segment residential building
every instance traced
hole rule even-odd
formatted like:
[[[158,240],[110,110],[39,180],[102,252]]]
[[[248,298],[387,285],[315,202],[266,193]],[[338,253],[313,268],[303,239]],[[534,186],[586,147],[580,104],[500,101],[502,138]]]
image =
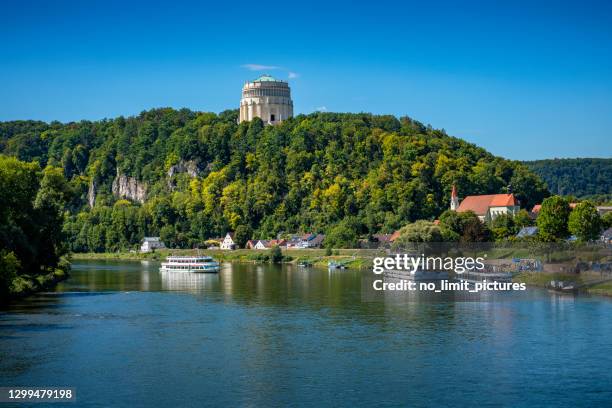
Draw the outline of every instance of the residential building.
[[[157,249],[162,249],[166,248],[166,247],[163,241],[161,241],[160,237],[144,237],[144,238],[141,245],[140,252],[145,253],[153,252]]]
[[[232,232],[228,232],[225,237],[221,243],[220,248],[222,250],[231,250],[236,249],[236,245],[234,241],[234,233]]]

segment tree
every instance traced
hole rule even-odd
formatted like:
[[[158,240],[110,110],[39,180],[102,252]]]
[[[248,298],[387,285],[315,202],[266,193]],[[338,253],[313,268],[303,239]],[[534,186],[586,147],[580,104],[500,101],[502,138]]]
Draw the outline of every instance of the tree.
[[[37,163],[26,163],[0,154],[0,292],[6,293],[11,290],[14,279],[25,272],[32,277],[54,272],[67,248],[63,233],[64,210],[70,195],[70,190],[64,178],[62,169],[48,166],[42,172]]]
[[[248,240],[252,238],[252,228],[248,225],[240,225],[235,229],[234,240],[238,248],[244,248]]]
[[[10,287],[13,280],[16,277],[21,265],[19,261],[13,252],[7,252],[5,249],[0,252],[0,294],[0,298],[4,298],[10,291]]]
[[[518,232],[517,229],[514,218],[512,214],[500,214],[493,219],[490,223],[490,228],[496,241],[500,241],[514,235]]]
[[[283,259],[283,255],[281,250],[279,246],[273,246],[271,250],[271,262],[274,263],[281,263]]]
[[[324,241],[325,247],[332,248],[356,248],[357,246],[358,237],[355,226],[349,219],[346,219],[331,228],[327,234]]]
[[[586,242],[597,239],[601,231],[602,224],[601,219],[594,205],[590,201],[585,201],[578,204],[571,212],[569,216],[568,227],[570,232],[577,237],[579,241]]]
[[[570,211],[569,203],[563,198],[559,196],[552,196],[544,200],[537,219],[538,233],[541,240],[547,242],[553,242],[561,239],[565,239],[569,235],[568,230],[568,222]]]
[[[601,218],[602,222],[603,229],[612,228],[612,212],[607,212],[609,213],[605,213]]]
[[[432,222],[423,220],[419,220],[407,225],[400,229],[400,235],[394,243],[394,246],[401,248],[402,247],[406,247],[408,243],[423,242],[442,242],[442,234],[439,226],[436,225]]]
[[[479,217],[475,216],[467,218],[463,221],[463,233],[461,237],[461,242],[469,243],[476,242],[486,242],[491,240],[491,236],[492,234],[487,225],[480,221]]]
[[[526,209],[522,209],[515,215],[514,216],[514,223],[517,229],[518,230],[519,230],[524,227],[532,226],[534,223],[534,221],[529,214]]]

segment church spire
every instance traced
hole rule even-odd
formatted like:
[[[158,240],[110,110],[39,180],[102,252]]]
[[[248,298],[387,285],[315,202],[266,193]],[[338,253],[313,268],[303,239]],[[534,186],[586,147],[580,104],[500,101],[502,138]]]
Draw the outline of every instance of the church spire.
[[[459,205],[459,200],[458,198],[456,186],[453,184],[451,193],[450,208],[451,210],[455,211],[458,209]]]

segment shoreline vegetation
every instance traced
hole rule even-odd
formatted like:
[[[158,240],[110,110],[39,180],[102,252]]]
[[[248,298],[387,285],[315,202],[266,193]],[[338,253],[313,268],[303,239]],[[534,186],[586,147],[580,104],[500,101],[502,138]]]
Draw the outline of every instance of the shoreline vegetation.
[[[343,263],[350,269],[365,269],[370,268],[374,257],[388,255],[384,249],[338,249],[332,250],[332,255],[325,249],[298,249],[294,250],[283,250],[283,263],[297,265],[301,263],[307,263],[317,267],[326,267],[329,260]],[[537,271],[539,272],[522,272],[515,274],[512,281],[526,284],[530,287],[547,288],[552,280],[572,281],[581,287],[580,293],[612,297],[612,282],[601,282],[601,274],[597,272],[587,271],[576,273]],[[71,253],[71,260],[112,261],[140,261],[144,260],[161,261],[168,255],[196,255],[198,250],[172,249],[165,249],[149,253],[129,252],[99,253]],[[199,254],[211,256],[222,262],[253,263],[269,262],[272,250],[251,250],[247,249],[227,250],[210,250],[199,250]],[[526,250],[499,250],[490,252],[496,259],[510,259],[516,255],[527,255]]]
[[[169,254],[184,256],[200,254],[210,256],[222,262],[256,263],[269,262],[272,256],[272,249],[260,250],[241,249],[231,250],[218,250],[202,249],[198,250],[188,249],[162,249],[151,253],[129,252],[97,253],[71,253],[71,260],[128,260],[137,261],[144,260],[163,261]],[[333,249],[331,254],[325,249],[292,249],[282,251],[283,259],[282,263],[298,264],[303,262],[321,267],[327,267],[328,261],[342,262],[349,268],[362,269],[370,266],[374,257],[386,255],[383,249]]]
[[[36,293],[53,289],[57,284],[69,278],[70,276],[68,265],[68,268],[58,267],[45,274],[29,275],[31,274],[23,274],[18,276],[13,280],[8,298],[9,301],[29,296]]]

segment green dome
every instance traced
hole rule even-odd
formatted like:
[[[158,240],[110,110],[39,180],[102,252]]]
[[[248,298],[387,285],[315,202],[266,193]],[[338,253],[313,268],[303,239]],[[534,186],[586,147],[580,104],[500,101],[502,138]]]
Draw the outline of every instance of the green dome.
[[[278,80],[271,76],[267,74],[265,74],[252,81],[255,82],[278,82]]]

